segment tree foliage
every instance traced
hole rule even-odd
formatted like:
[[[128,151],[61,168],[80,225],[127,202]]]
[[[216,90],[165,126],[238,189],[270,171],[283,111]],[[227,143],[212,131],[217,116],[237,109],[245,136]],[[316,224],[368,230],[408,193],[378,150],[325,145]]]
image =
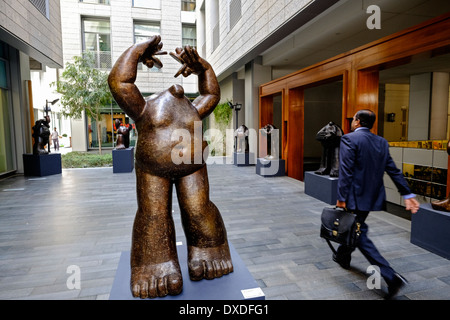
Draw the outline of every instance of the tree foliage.
[[[218,104],[214,110],[213,112],[215,120],[215,121],[218,125],[220,130],[223,131],[228,125],[232,117],[232,110],[227,101],[227,103]]]
[[[107,82],[108,74],[95,68],[94,66],[95,62],[93,54],[86,53],[83,57],[74,57],[74,61],[67,63],[60,79],[52,85],[56,85],[56,91],[62,95],[60,102],[64,116],[75,118],[81,118],[84,110],[87,117],[94,119],[97,124],[97,135],[99,143],[99,150],[101,154],[101,111],[104,106],[109,105],[112,101],[112,96]]]

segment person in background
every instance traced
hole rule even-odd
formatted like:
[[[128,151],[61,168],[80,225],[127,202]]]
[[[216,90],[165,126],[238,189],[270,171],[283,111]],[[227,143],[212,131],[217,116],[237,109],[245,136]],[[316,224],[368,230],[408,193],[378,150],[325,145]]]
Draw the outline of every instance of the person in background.
[[[54,149],[55,151],[59,151],[59,132],[58,134],[57,129],[58,128],[54,127],[54,131],[52,132],[51,137],[53,143]]]

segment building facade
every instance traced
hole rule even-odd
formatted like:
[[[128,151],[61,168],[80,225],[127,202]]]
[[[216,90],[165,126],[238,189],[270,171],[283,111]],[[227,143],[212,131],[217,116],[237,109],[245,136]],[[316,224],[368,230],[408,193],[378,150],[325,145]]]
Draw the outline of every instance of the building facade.
[[[445,197],[448,173],[446,145],[449,135],[448,127],[450,58],[449,53],[449,36],[446,32],[450,9],[448,1],[432,0],[408,1],[300,0],[282,1],[198,0],[197,5],[198,46],[216,70],[222,90],[222,98],[244,105],[239,114],[240,123],[257,130],[269,122],[279,129],[280,157],[286,160],[286,175],[303,181],[305,171],[318,169],[322,148],[314,136],[324,125],[331,121],[341,126],[345,132],[349,132],[351,119],[357,110],[367,108],[376,111],[378,121],[374,132],[386,138],[390,143],[394,159],[403,170],[414,190],[423,201]],[[401,205],[401,199],[387,178],[386,183],[389,201]],[[251,143],[252,151],[257,155],[258,143]]]
[[[61,68],[63,64],[60,1],[52,0],[40,1],[36,0],[2,0],[0,4],[0,176],[15,173],[13,172],[23,173],[23,154],[32,152],[32,127],[38,116],[34,112],[31,76],[31,70],[44,70],[47,66],[53,68]]]
[[[163,49],[168,52],[173,51],[178,47],[186,45],[196,46],[196,34],[195,1],[166,0],[61,0],[61,8],[63,40],[64,62],[72,61],[74,56],[81,56],[87,51],[92,52],[96,60],[96,67],[105,72],[109,72],[114,63],[125,50],[135,43],[144,41],[153,35],[160,34],[164,45]],[[161,57],[164,67],[159,70],[155,68],[149,69],[141,64],[138,68],[138,73],[136,84],[144,96],[164,90],[174,84],[183,85],[187,96],[196,97],[198,90],[195,77],[173,77],[181,65],[168,55]],[[84,151],[98,147],[96,126],[92,119],[83,118],[79,119],[72,119],[72,147],[74,151]],[[114,119],[120,119],[125,123],[133,126],[132,120],[127,117],[114,102],[111,106],[105,106],[101,126],[102,146],[113,147],[115,142],[114,133]],[[131,146],[135,143],[137,131],[131,130]]]

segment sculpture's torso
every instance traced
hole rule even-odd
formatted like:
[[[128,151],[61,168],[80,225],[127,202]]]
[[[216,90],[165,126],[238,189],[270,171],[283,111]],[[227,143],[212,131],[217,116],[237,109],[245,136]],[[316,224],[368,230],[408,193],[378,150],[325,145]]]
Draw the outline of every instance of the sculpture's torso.
[[[136,122],[138,134],[138,140],[136,150],[136,164],[141,169],[146,171],[151,174],[164,177],[180,177],[185,176],[194,172],[201,168],[204,164],[203,157],[203,151],[207,147],[207,143],[203,140],[201,128],[201,120],[196,108],[192,104],[186,97],[178,98],[172,95],[168,89],[157,95],[154,95],[147,99],[144,111]],[[196,138],[194,135],[195,121],[197,121],[198,130]],[[182,160],[184,163],[176,164]]]

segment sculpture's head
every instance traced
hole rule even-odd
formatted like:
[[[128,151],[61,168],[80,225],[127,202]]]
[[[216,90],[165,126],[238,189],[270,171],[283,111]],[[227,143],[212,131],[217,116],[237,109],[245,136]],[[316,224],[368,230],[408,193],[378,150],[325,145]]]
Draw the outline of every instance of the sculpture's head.
[[[319,131],[316,136],[316,140],[320,141],[321,142],[336,142],[340,141],[340,137],[342,137],[343,133],[342,129],[338,125],[331,121],[321,129]]]
[[[184,98],[184,88],[180,85],[176,84],[174,85],[173,85],[168,89],[169,91],[174,97],[179,98]]]

